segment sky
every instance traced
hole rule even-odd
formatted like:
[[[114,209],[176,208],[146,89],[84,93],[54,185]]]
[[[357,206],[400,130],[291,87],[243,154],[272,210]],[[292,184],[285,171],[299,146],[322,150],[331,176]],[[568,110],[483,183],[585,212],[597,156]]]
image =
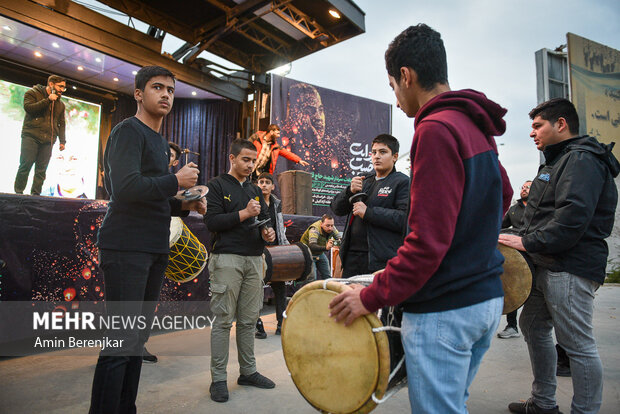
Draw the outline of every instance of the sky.
[[[529,111],[537,105],[536,88],[535,52],[543,48],[553,49],[566,43],[566,33],[570,32],[620,50],[620,2],[611,0],[566,1],[452,0],[416,1],[392,0],[355,0],[356,4],[365,12],[366,33],[294,62],[288,77],[324,87],[393,104],[392,133],[401,142],[401,151],[410,148],[413,135],[413,119],[408,118],[396,105],[395,97],[388,83],[383,54],[391,40],[410,25],[425,23],[441,33],[447,53],[449,82],[452,90],[471,88],[480,91],[508,110],[505,117],[507,128],[505,134],[497,138],[500,160],[507,171],[517,199],[522,182],[534,178],[541,158],[529,136],[531,121],[528,116]],[[404,158],[397,166],[401,170],[408,164]]]
[[[516,198],[523,182],[534,177],[538,168],[540,157],[529,135],[531,122],[528,116],[529,111],[537,105],[535,59],[535,51],[544,48],[553,49],[566,43],[566,33],[570,32],[616,49],[620,49],[620,2],[616,0],[567,0],[561,1],[535,0],[354,0],[365,13],[366,33],[293,62],[287,77],[319,86],[392,104],[392,134],[401,142],[401,154],[410,148],[413,135],[413,119],[409,119],[396,106],[395,98],[388,83],[383,54],[391,40],[410,25],[425,23],[441,33],[447,53],[449,82],[452,90],[471,88],[480,91],[508,110],[505,117],[507,128],[505,134],[497,138],[500,160],[507,170]],[[167,34],[163,43],[163,51],[173,52],[183,43]],[[407,159],[402,159],[396,166],[401,171],[407,166]],[[117,18],[126,24],[127,18]],[[102,4],[88,0],[84,3]]]

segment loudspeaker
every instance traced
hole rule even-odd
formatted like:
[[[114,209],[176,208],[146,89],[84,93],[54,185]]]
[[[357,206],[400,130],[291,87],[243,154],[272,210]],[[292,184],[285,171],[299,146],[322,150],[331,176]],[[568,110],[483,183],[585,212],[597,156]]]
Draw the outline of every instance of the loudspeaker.
[[[290,170],[279,174],[278,179],[282,201],[282,214],[312,215],[312,175],[308,172],[297,170]]]

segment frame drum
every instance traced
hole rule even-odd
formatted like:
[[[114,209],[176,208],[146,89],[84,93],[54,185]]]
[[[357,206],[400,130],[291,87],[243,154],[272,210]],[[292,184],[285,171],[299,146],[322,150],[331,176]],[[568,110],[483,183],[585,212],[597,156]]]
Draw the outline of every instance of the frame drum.
[[[328,304],[336,295],[352,288],[342,283],[327,280],[311,282],[295,293],[287,308],[282,328],[282,347],[287,367],[298,390],[310,404],[321,412],[332,413],[368,413],[376,407],[375,399],[382,399],[388,388],[390,372],[390,354],[388,337],[376,315],[372,314],[357,318],[352,325],[346,327],[329,316]]]
[[[532,271],[523,254],[519,251],[513,248],[498,243],[498,249],[505,259],[503,267],[505,272],[499,277],[501,278],[504,292],[504,303],[503,314],[507,314],[519,308],[526,301],[530,294],[532,285]]]

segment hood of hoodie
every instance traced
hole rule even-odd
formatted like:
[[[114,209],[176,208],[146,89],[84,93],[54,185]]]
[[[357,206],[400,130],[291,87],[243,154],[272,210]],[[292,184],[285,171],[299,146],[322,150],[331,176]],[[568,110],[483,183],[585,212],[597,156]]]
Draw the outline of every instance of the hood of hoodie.
[[[616,143],[606,144],[601,143],[596,139],[586,135],[574,139],[567,145],[567,149],[572,149],[586,151],[593,153],[606,164],[614,178],[617,177],[620,172],[620,163],[611,151]]]
[[[417,113],[415,119],[415,127],[426,117],[438,111],[451,110],[455,110],[466,114],[485,135],[490,136],[498,136],[503,134],[506,129],[506,124],[503,118],[507,110],[496,103],[488,99],[483,93],[470,89],[445,92],[436,96],[427,102]]]

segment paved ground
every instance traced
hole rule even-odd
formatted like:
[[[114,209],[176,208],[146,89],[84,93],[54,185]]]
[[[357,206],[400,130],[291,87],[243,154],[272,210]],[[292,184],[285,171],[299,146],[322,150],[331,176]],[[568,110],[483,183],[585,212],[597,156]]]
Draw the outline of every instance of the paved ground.
[[[209,377],[209,358],[205,356],[165,356],[160,353],[173,349],[199,354],[193,350],[205,349],[208,354],[209,331],[188,331],[151,337],[148,350],[161,355],[159,363],[143,365],[139,397],[137,403],[139,413],[193,414],[204,413],[285,413],[308,414],[316,412],[298,393],[287,372],[281,350],[280,337],[273,335],[275,324],[274,314],[270,313],[263,318],[269,335],[267,340],[256,340],[256,351],[259,370],[278,384],[274,390],[261,390],[236,385],[237,362],[233,338],[229,366],[229,388],[231,395],[229,403],[219,404],[211,401],[208,393]],[[21,358],[0,358],[0,413],[21,414],[44,413],[87,413],[96,356],[68,356],[62,351]],[[523,338],[504,340],[495,338],[470,391],[471,395],[468,405],[470,413],[508,413],[507,404],[512,401],[527,398],[532,380],[527,350]],[[620,412],[620,332],[618,322],[620,303],[620,286],[603,286],[597,293],[595,316],[595,329],[605,370],[604,401],[601,413],[612,414]],[[406,388],[377,408],[376,413],[403,413],[410,412]],[[569,412],[572,389],[571,378],[558,378],[558,402],[565,413]],[[266,308],[267,312],[273,312],[273,308]]]

